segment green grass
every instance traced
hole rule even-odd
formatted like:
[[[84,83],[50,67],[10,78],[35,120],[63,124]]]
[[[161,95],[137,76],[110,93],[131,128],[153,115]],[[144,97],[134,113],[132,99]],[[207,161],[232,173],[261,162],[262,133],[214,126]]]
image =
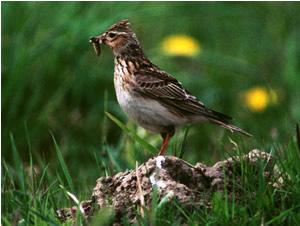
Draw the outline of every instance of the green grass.
[[[187,211],[175,203],[169,209],[154,199],[153,206],[140,221],[143,225],[154,224],[181,224],[173,216],[178,216],[190,225],[248,224],[283,225],[295,225],[299,219],[299,153],[293,140],[294,126],[300,117],[299,67],[300,3],[213,3],[197,2],[192,3],[140,2],[61,2],[57,3],[27,2],[1,2],[2,43],[1,100],[2,124],[1,133],[2,225],[60,225],[55,216],[55,210],[62,207],[76,205],[66,192],[71,192],[80,200],[88,199],[97,178],[134,168],[137,160],[141,164],[154,154],[161,141],[160,137],[146,132],[127,120],[117,103],[113,88],[113,62],[110,49],[104,48],[101,58],[96,57],[88,41],[89,37],[100,33],[113,23],[124,18],[129,19],[147,55],[153,62],[179,79],[185,87],[210,107],[233,116],[237,125],[255,135],[251,140],[210,125],[195,125],[178,130],[167,153],[179,155],[192,164],[201,161],[208,165],[232,155],[245,153],[254,148],[272,152],[277,158],[278,166],[291,177],[286,188],[276,191],[270,190],[261,179],[252,177],[250,171],[245,170],[245,191],[258,190],[257,197],[246,197],[243,202],[231,202],[216,193],[213,199],[214,206],[212,210],[198,209],[192,212]],[[187,34],[198,40],[202,50],[199,55],[192,57],[169,57],[160,50],[160,43],[171,34]],[[269,105],[263,112],[253,112],[246,107],[241,96],[243,92],[257,85],[276,90],[278,97],[277,104]],[[114,215],[111,209],[105,209],[91,220],[91,224],[98,225],[98,218],[109,223]],[[259,185],[253,187],[255,179],[259,179]],[[86,224],[79,214],[79,221]],[[274,204],[279,197],[280,205]]]
[[[181,225],[184,221],[190,225],[256,225],[260,224],[267,225],[296,225],[300,218],[300,177],[300,170],[299,166],[300,154],[293,139],[288,145],[274,149],[275,164],[281,172],[285,182],[283,187],[275,188],[267,184],[264,179],[263,172],[266,165],[262,164],[257,169],[243,163],[236,171],[242,172],[241,183],[235,183],[231,199],[227,197],[229,193],[225,188],[222,194],[217,192],[212,196],[211,209],[204,208],[196,204],[192,210],[183,208],[176,200],[169,202],[167,197],[159,201],[156,190],[153,191],[151,208],[145,210],[145,217],[138,216],[139,225]],[[28,167],[22,167],[19,155],[12,136],[12,148],[14,152],[14,162],[11,166],[2,160],[2,225],[55,225],[60,225],[55,215],[55,211],[60,207],[77,206],[68,193],[74,190],[75,180],[71,178],[58,144],[53,140],[57,153],[57,158],[60,167],[52,172],[46,163],[37,161],[33,159]],[[80,214],[77,218],[78,225],[99,225],[99,218],[104,225],[113,221],[115,215],[112,209],[107,208],[98,212],[87,222]],[[78,194],[71,192],[81,201],[89,198],[92,188],[83,188],[90,189],[89,195],[79,190]],[[117,167],[122,162],[112,162],[112,167]],[[125,225],[130,225],[126,215],[123,220]],[[71,225],[71,220],[63,225]],[[247,150],[240,150],[242,155]],[[139,209],[135,210],[139,213]]]

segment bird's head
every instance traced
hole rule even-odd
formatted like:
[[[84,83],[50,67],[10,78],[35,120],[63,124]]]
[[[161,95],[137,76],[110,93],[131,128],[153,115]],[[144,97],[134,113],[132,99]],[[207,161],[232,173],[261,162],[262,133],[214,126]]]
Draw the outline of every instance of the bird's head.
[[[125,49],[131,44],[138,44],[138,41],[135,34],[132,30],[130,23],[126,20],[122,20],[117,23],[111,26],[107,31],[100,35],[91,38],[90,41],[94,46],[97,55],[100,55],[101,49],[100,45],[103,44],[107,45],[107,46],[111,47],[115,55],[116,55],[121,52]]]

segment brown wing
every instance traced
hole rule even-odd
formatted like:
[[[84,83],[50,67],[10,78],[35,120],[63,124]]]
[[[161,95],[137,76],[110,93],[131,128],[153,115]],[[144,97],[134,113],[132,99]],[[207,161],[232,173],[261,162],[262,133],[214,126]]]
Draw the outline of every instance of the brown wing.
[[[141,70],[134,77],[136,86],[135,88],[139,93],[151,98],[158,99],[163,104],[171,109],[177,113],[183,115],[196,115],[205,116],[212,119],[220,120],[224,122],[228,122],[231,118],[223,114],[209,109],[205,107],[203,103],[199,101],[186,90],[182,86],[176,79],[165,72],[156,70]]]

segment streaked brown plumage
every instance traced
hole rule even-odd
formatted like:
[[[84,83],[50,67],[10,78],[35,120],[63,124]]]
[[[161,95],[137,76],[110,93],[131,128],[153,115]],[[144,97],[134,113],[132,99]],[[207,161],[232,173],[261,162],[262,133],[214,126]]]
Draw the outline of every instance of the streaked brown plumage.
[[[93,43],[97,55],[101,53],[100,44],[105,44],[111,48],[115,57],[114,82],[117,98],[120,105],[130,118],[146,129],[156,133],[160,133],[163,139],[159,154],[163,155],[167,148],[170,138],[174,135],[175,127],[190,123],[204,122],[205,121],[217,124],[227,129],[250,136],[250,134],[230,123],[230,117],[205,107],[205,105],[183,88],[180,82],[167,73],[161,70],[148,59],[144,54],[134,32],[133,32],[128,20],[123,20],[111,26],[104,34],[91,38],[90,42]]]

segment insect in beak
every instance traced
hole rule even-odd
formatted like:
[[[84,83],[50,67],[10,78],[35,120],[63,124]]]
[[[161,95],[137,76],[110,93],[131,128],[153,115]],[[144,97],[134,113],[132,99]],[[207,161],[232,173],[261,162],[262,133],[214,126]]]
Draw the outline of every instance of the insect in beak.
[[[100,38],[98,37],[91,37],[89,41],[93,46],[94,49],[97,56],[99,56],[101,53],[101,49],[100,45],[102,42]]]

